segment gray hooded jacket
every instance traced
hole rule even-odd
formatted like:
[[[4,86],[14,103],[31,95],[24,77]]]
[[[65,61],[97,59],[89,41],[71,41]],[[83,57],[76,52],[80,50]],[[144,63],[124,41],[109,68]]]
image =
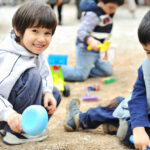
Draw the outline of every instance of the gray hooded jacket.
[[[8,98],[13,87],[16,82],[24,71],[30,68],[35,67],[38,69],[40,74],[42,78],[43,90],[43,94],[47,91],[52,92],[53,86],[52,76],[50,70],[50,68],[48,64],[46,59],[43,54],[38,55],[31,53],[23,47],[16,43],[14,39],[16,34],[12,33],[0,44],[0,121],[7,121],[8,117],[14,112],[13,107],[10,103],[9,104]]]

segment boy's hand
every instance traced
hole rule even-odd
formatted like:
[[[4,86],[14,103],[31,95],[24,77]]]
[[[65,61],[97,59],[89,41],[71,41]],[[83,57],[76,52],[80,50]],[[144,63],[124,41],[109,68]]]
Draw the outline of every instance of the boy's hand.
[[[87,41],[87,45],[91,45],[92,49],[96,51],[100,51],[100,47],[99,49],[98,45],[101,44],[100,41],[97,40],[92,37],[88,37]]]
[[[44,96],[44,107],[48,110],[48,114],[53,114],[55,112],[57,103],[54,97],[50,92],[46,92]]]
[[[133,141],[136,149],[141,150],[146,150],[148,146],[149,148],[150,146],[150,140],[148,134],[146,132],[144,127],[137,127],[133,129]]]
[[[10,127],[12,130],[13,131],[18,133],[22,132],[21,123],[21,114],[20,114],[16,112],[13,113],[13,114],[9,116],[7,122]]]

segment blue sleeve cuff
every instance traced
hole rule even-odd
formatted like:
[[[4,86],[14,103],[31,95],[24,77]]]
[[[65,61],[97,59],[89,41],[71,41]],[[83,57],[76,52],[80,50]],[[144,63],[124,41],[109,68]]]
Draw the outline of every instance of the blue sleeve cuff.
[[[132,129],[136,127],[150,127],[150,123],[147,117],[145,117],[140,120],[136,119],[136,120],[131,121],[131,127]]]

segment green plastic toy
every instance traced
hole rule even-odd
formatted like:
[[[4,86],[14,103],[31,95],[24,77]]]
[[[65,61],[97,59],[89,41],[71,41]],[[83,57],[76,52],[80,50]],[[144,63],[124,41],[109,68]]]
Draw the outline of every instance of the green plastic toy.
[[[70,96],[70,90],[69,86],[65,83],[63,76],[61,65],[66,65],[67,63],[67,55],[58,55],[54,54],[56,55],[52,54],[54,55],[49,55],[48,58],[48,63],[49,63],[52,74],[53,80],[53,85],[57,87],[63,94],[66,97]]]
[[[115,82],[115,78],[113,77],[108,77],[110,78],[106,78],[101,81],[105,84],[108,84],[114,82]]]

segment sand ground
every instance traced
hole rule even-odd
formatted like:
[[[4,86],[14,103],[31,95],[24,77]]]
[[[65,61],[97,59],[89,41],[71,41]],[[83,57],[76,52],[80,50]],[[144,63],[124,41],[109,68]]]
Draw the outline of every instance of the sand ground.
[[[16,146],[8,146],[2,143],[0,139],[0,150],[41,150],[105,150],[128,150],[128,148],[120,143],[118,139],[114,136],[104,134],[101,126],[94,130],[90,130],[74,132],[65,132],[63,126],[64,121],[66,117],[66,107],[70,100],[74,98],[79,98],[85,95],[88,86],[97,83],[101,85],[100,91],[91,92],[91,95],[98,95],[100,100],[93,102],[86,102],[81,100],[81,109],[84,113],[89,107],[95,107],[98,105],[107,105],[111,99],[119,95],[126,96],[132,91],[133,85],[136,79],[137,75],[137,70],[142,61],[145,56],[145,54],[141,46],[138,41],[137,34],[137,29],[140,21],[144,14],[149,10],[149,6],[141,6],[137,8],[134,19],[125,6],[123,6],[117,10],[114,20],[114,25],[112,34],[111,38],[111,42],[117,45],[115,61],[114,62],[115,67],[115,71],[114,75],[116,82],[106,85],[101,82],[101,78],[89,79],[83,82],[68,83],[71,89],[71,96],[67,98],[62,97],[62,101],[60,105],[48,124],[48,127],[50,131],[50,135],[49,138],[42,142],[34,143],[29,143]],[[75,46],[76,32],[80,22],[76,18],[76,8],[73,4],[69,4],[64,6],[63,11],[63,26],[58,26],[54,36],[51,44],[45,54],[53,53],[58,54],[68,54],[69,58],[68,63],[70,66],[75,64]],[[11,28],[11,19],[13,14],[18,7],[19,6],[13,7],[6,6],[4,7],[0,7],[0,41],[5,37],[7,33]]]

